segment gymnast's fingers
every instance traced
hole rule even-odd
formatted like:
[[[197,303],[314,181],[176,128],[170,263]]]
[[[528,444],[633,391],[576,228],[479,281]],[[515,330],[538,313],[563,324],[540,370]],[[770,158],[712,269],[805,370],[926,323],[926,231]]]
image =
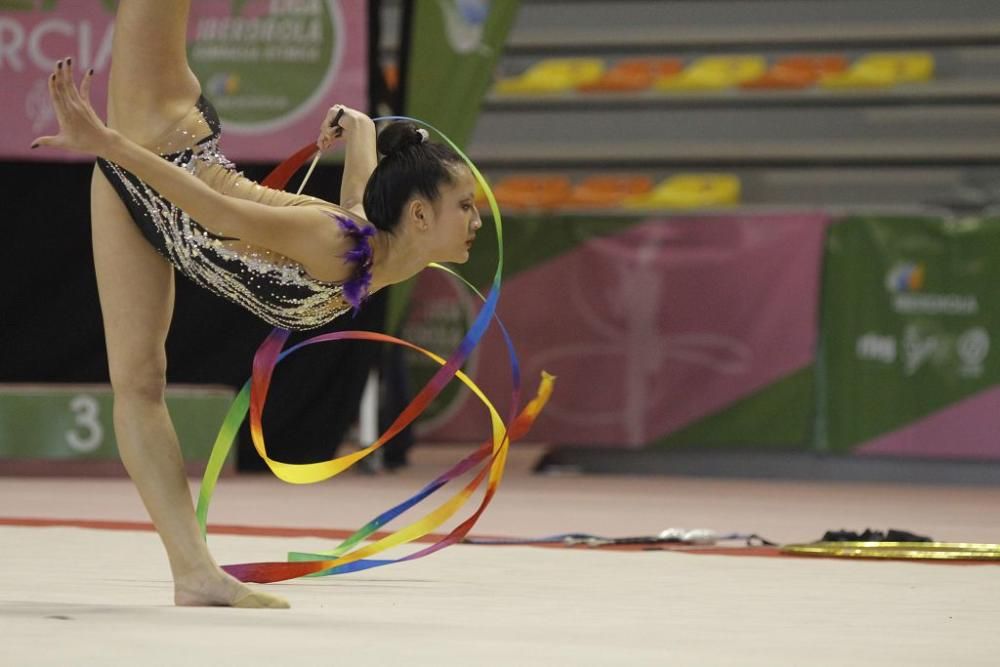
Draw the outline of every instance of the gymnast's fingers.
[[[56,75],[56,87],[65,100],[67,94],[68,76],[70,69],[70,65],[68,64],[66,59],[62,59],[57,62]]]
[[[74,71],[72,67],[72,58],[67,58],[64,68],[65,72],[65,79],[64,88],[68,104],[73,106],[75,111],[77,105],[83,105],[83,100],[75,80]]]
[[[59,136],[42,136],[37,138],[32,142],[31,146],[32,150],[41,146],[59,146]]]
[[[93,69],[89,69],[84,75],[83,79],[80,85],[79,92],[83,102],[88,106],[92,108],[92,105],[90,97],[91,85],[93,79],[94,71]]]
[[[72,58],[68,58],[63,62],[62,89],[68,111],[74,114],[78,114],[80,109],[81,98],[75,82],[74,71],[72,65]]]
[[[71,114],[66,97],[65,90],[61,83],[64,74],[63,69],[63,61],[59,61],[54,72],[50,76],[48,82],[50,95],[59,127],[59,134],[54,136],[42,137],[35,144],[56,147],[64,146],[65,141],[65,133]]]
[[[327,127],[332,127],[336,125],[336,120],[338,120],[343,113],[343,105],[337,104],[329,108],[322,126]]]
[[[51,100],[61,129],[63,124],[63,113],[61,105],[61,97],[56,87],[56,73],[50,75],[47,81]],[[42,136],[35,139],[31,145],[32,149],[42,146],[54,146],[58,144],[59,136]]]
[[[340,120],[344,115],[347,108],[342,105],[337,105],[333,108],[337,109],[337,113],[328,126],[333,129],[334,137],[340,138],[343,134],[344,128],[340,124]]]
[[[65,79],[64,60],[57,61],[55,70],[50,78],[50,91],[57,113],[61,111],[65,111],[66,98],[64,81]]]
[[[333,108],[337,110],[335,115],[330,123],[330,127],[335,127],[340,128],[339,122],[345,112],[346,108],[342,105],[337,105]]]
[[[78,93],[76,85],[74,71],[72,65],[72,58],[67,58],[64,64],[64,68],[65,72],[64,77],[64,88],[67,98],[70,103],[75,102],[78,98]]]
[[[62,96],[58,86],[57,77],[57,72],[53,72],[48,79],[48,86],[51,100],[58,119],[61,121],[62,101]]]
[[[49,83],[50,94],[57,119],[61,128],[65,126],[68,115],[67,103],[64,89],[60,84],[61,75],[58,71],[50,76]]]

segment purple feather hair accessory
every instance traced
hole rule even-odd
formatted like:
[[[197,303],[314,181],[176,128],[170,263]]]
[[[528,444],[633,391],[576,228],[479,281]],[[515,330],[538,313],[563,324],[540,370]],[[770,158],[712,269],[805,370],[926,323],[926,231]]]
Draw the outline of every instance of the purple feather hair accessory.
[[[354,315],[360,308],[362,303],[368,296],[372,280],[371,270],[373,262],[373,252],[369,239],[375,235],[375,227],[361,227],[348,217],[332,214],[339,224],[343,232],[355,241],[355,247],[341,256],[345,261],[357,265],[353,276],[342,284],[344,298],[352,307]]]

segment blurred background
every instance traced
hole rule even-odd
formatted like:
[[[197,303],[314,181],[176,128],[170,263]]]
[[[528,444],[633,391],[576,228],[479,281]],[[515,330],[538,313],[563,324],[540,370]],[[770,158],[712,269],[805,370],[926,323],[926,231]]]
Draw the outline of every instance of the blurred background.
[[[558,376],[557,392],[529,438],[546,446],[538,470],[980,481],[997,481],[1000,362],[992,341],[1000,328],[1000,107],[1000,4],[986,0],[521,0],[195,0],[188,44],[192,65],[224,120],[223,150],[253,178],[262,178],[282,159],[313,139],[329,104],[346,103],[379,115],[404,114],[428,121],[463,147],[489,180],[503,218],[505,271],[499,314],[515,340],[528,391],[543,369]],[[4,89],[0,165],[6,196],[0,318],[0,471],[116,470],[106,364],[90,247],[88,189],[92,164],[26,151],[31,138],[53,127],[44,99],[44,77],[56,59],[69,55],[107,77],[113,1],[6,0],[0,3],[0,73]],[[281,364],[264,417],[270,455],[290,463],[321,460],[371,442],[436,368],[409,353],[352,342],[309,348]],[[244,381],[266,325],[181,279],[168,349],[171,407],[189,461],[203,460],[231,397]],[[344,317],[329,328],[386,330],[445,355],[455,347],[479,308],[474,297],[442,273],[428,272],[376,296],[357,318]],[[369,471],[405,467],[410,447],[483,441],[490,425],[480,404],[455,387],[366,467]],[[512,383],[503,340],[492,330],[469,361],[468,371],[503,410]],[[490,285],[498,248],[488,220],[471,261],[459,270],[481,288]],[[305,191],[336,201],[342,164],[334,153],[313,174]],[[244,432],[233,465],[244,472],[263,468]]]

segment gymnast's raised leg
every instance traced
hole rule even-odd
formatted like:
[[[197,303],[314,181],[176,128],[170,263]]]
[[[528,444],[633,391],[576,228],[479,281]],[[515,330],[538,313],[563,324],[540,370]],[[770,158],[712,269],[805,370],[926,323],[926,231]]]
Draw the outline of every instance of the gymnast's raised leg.
[[[198,528],[178,442],[164,402],[166,359],[164,346],[173,310],[174,288],[173,269],[144,239],[107,179],[95,168],[91,191],[91,206],[94,255],[114,397],[114,427],[122,459],[165,546],[173,578],[176,605],[260,607],[288,607],[283,599],[255,591],[221,571],[211,556]],[[125,0],[119,3],[113,46],[108,105],[108,125],[141,144],[149,145],[191,111],[201,90],[186,61],[185,35],[190,0]]]

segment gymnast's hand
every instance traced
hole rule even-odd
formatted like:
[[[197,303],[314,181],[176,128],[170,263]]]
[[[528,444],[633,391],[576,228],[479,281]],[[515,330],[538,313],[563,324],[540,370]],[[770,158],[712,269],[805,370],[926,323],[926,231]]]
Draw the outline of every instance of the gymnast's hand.
[[[52,136],[42,136],[33,141],[32,148],[47,146],[99,156],[112,140],[115,133],[105,126],[94,110],[90,102],[90,92],[93,70],[89,70],[84,76],[78,89],[74,81],[71,57],[58,62],[54,72],[49,79],[49,90],[59,125],[59,134]]]
[[[330,108],[322,124],[320,134],[316,143],[318,148],[322,151],[328,150],[333,144],[335,139],[342,137],[349,141],[355,135],[359,133],[358,128],[368,125],[374,125],[373,121],[365,114],[354,109],[338,104]]]

